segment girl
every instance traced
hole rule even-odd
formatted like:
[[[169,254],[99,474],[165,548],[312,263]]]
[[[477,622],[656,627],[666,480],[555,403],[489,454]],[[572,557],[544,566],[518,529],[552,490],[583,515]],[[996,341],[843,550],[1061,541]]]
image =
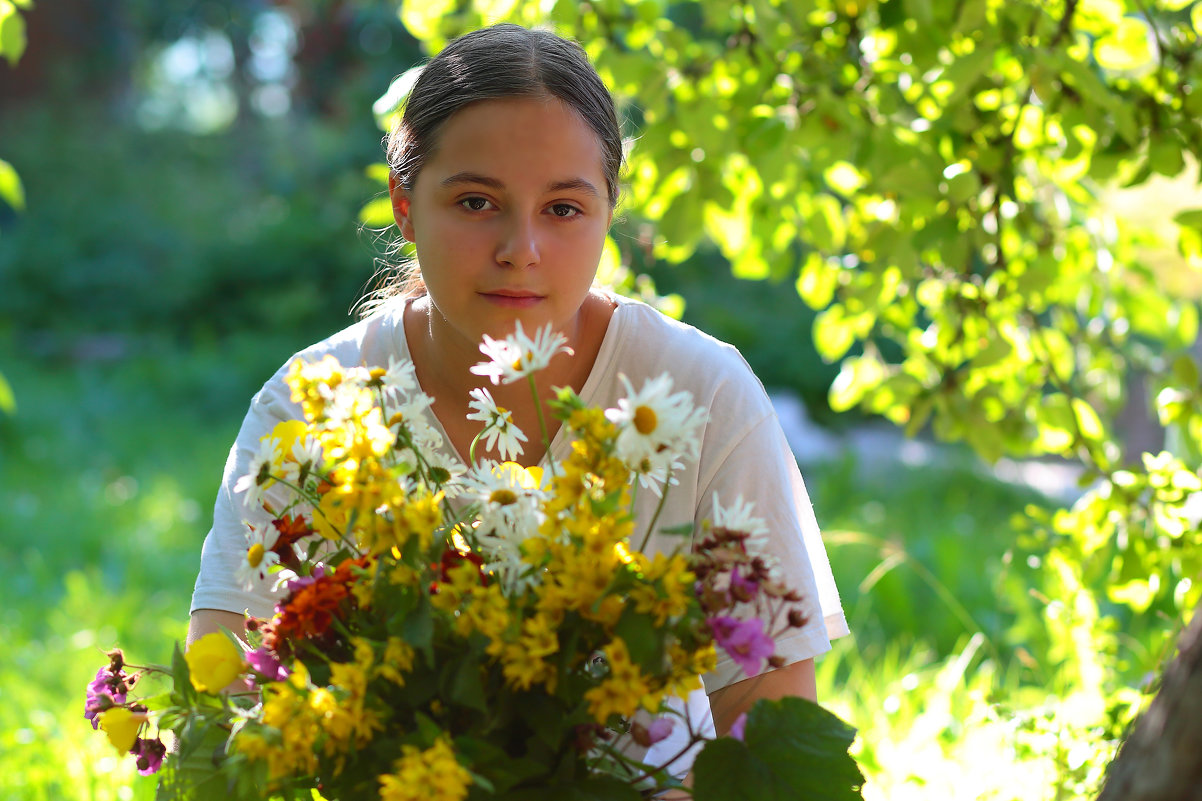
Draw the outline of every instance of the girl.
[[[618,197],[623,143],[612,99],[579,46],[547,32],[500,24],[455,39],[424,68],[387,143],[392,207],[400,234],[416,248],[418,266],[405,290],[377,300],[369,317],[297,355],[311,361],[332,353],[341,363],[386,366],[392,358],[410,358],[446,442],[444,457],[462,462],[484,422],[468,419],[470,391],[483,381],[469,369],[480,361],[481,337],[505,338],[519,322],[528,333],[548,324],[566,337],[573,353],[558,355],[536,378],[542,400],[553,398],[552,386],[571,386],[587,404],[611,409],[628,391],[665,372],[708,413],[698,460],[676,471],[660,520],[665,525],[712,520],[752,502],[784,581],[804,595],[808,623],[776,644],[787,665],[748,680],[726,659],[704,679],[716,731],[722,735],[756,699],[796,695],[816,700],[813,659],[847,630],[823,546],[798,469],[762,385],[736,350],[647,306],[592,286]],[[192,601],[189,641],[222,627],[242,632],[244,609],[256,616],[271,616],[272,597],[243,590],[234,575],[246,552],[243,500],[232,487],[277,421],[301,417],[283,381],[286,365],[256,395],[228,460]],[[540,431],[532,395],[524,382],[492,387],[497,405],[511,410],[514,424],[524,432]],[[532,435],[517,460],[526,466],[566,458],[566,443],[552,428],[549,451]],[[635,503],[642,530],[652,518],[659,499],[645,490]],[[654,746],[648,761],[680,751],[671,737]],[[689,700],[691,719],[703,719],[708,706],[704,693]],[[657,534],[647,550],[670,550],[679,541]],[[681,776],[689,766],[680,760],[671,769]]]

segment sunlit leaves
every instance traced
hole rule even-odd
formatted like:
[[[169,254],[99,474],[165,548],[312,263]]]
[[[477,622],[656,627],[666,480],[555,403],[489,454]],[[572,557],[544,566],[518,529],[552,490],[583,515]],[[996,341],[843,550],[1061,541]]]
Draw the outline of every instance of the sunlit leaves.
[[[1106,69],[1123,70],[1133,70],[1148,64],[1153,58],[1150,42],[1151,32],[1144,21],[1136,17],[1128,16],[1119,20],[1116,28],[1095,42],[1094,53],[1099,65]]]
[[[11,67],[15,67],[24,52],[27,43],[25,21],[21,13],[17,11],[17,5],[23,5],[28,7],[28,3],[20,3],[16,5],[10,0],[0,0],[0,56],[6,59]]]
[[[0,159],[0,201],[4,202],[17,211],[22,211],[25,207],[25,199],[23,187],[16,171],[8,162]]]

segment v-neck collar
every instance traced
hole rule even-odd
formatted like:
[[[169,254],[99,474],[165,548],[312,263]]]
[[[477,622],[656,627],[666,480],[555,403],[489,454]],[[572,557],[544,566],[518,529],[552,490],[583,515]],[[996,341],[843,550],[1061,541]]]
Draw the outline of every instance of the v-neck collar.
[[[627,300],[607,290],[603,290],[604,295],[615,303],[615,308],[610,318],[598,352],[591,369],[578,395],[586,405],[594,405],[593,399],[611,371],[610,366],[616,354],[621,337],[620,332],[625,320],[624,310],[627,305]],[[412,361],[405,331],[404,318],[405,311],[412,299],[408,299],[396,309],[393,329],[396,352],[404,359]],[[560,452],[565,448],[565,427],[561,425],[537,465],[544,470],[548,468],[551,460],[561,461],[568,455]],[[443,439],[443,449],[461,463],[470,467],[469,461],[457,450],[437,414],[430,407],[427,411],[433,427]],[[418,381],[419,390],[425,392]]]

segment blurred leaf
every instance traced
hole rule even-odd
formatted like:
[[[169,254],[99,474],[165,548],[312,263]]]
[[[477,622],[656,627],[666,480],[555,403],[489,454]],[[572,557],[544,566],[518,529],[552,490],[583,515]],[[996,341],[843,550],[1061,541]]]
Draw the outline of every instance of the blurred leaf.
[[[361,208],[358,216],[359,222],[368,227],[385,228],[394,225],[393,209],[390,197],[386,196],[376,198],[370,201]]]
[[[1125,16],[1119,22],[1114,31],[1098,40],[1094,45],[1094,54],[1099,64],[1107,69],[1122,70],[1131,70],[1149,63],[1153,58],[1149,41],[1150,30],[1142,19],[1132,16]]]
[[[10,0],[0,0],[0,55],[7,59],[10,67],[15,67],[24,52],[27,43],[25,20]]]
[[[9,414],[15,414],[17,408],[15,396],[11,386],[1,373],[0,375],[0,411]]]
[[[20,179],[15,169],[6,161],[0,158],[0,200],[4,200],[9,206],[18,211],[23,211],[25,207],[25,196]]]
[[[800,698],[792,697],[774,701],[758,700],[748,715],[743,742],[726,737],[708,742],[697,757],[694,767],[694,798],[698,801],[744,801],[753,797],[758,801],[849,801],[862,798],[860,791],[864,778],[848,751],[856,730],[816,704]]]

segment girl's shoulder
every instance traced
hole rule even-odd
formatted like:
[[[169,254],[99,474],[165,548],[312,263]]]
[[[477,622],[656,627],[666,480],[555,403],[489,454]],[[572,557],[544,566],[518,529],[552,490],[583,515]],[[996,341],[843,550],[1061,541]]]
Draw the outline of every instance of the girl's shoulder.
[[[752,403],[771,408],[763,386],[737,348],[687,323],[671,318],[642,301],[614,296],[619,306],[615,316],[616,329],[611,357],[610,372],[624,375],[637,387],[644,381],[666,373],[671,376],[675,388],[690,391],[696,403],[709,405],[730,402]]]
[[[277,400],[280,393],[290,394],[285,384],[285,379],[293,363],[298,359],[307,362],[316,362],[327,356],[332,356],[345,366],[387,367],[392,359],[408,358],[402,321],[403,305],[385,305],[367,317],[297,352],[288,358],[267,381],[253,403]]]

